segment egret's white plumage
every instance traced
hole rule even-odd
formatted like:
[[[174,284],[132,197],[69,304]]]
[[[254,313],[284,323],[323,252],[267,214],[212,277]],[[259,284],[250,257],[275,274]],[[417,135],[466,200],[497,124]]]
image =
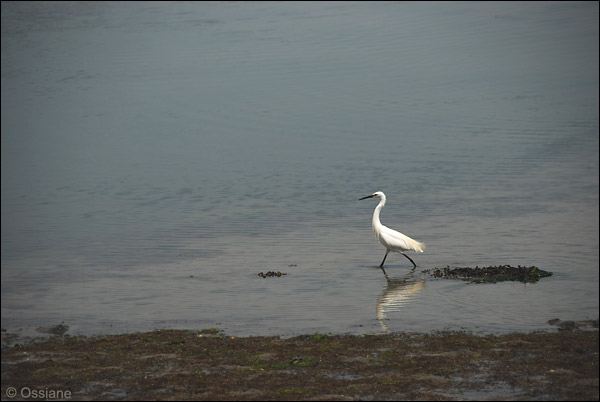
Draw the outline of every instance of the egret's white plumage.
[[[410,251],[423,252],[425,249],[425,244],[417,241],[399,232],[384,226],[380,221],[380,212],[386,202],[386,197],[384,193],[380,191],[378,191],[368,196],[364,197],[359,200],[378,197],[380,201],[373,214],[372,224],[374,233],[380,242],[386,249],[386,254],[380,266],[382,268],[389,252],[398,252],[402,254],[412,262],[415,269],[416,265],[412,259],[403,252]]]

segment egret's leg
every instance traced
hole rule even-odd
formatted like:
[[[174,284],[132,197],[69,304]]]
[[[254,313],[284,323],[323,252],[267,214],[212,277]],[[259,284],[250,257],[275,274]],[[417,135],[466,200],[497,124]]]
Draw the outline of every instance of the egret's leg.
[[[384,274],[385,278],[389,281],[389,278],[386,272],[383,267],[380,267]]]
[[[383,269],[383,266],[386,259],[389,253],[389,250],[387,250],[383,260],[380,265],[379,267]]]
[[[417,266],[413,260],[407,255],[403,253],[401,254],[403,255],[410,260],[413,265],[413,269],[416,269]]]

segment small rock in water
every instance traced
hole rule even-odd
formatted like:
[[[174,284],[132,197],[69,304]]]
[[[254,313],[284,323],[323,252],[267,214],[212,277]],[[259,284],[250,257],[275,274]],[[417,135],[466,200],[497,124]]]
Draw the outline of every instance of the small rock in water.
[[[37,331],[41,333],[45,333],[53,335],[60,336],[64,335],[69,329],[69,326],[62,323],[57,325],[45,327],[39,327],[38,326]]]

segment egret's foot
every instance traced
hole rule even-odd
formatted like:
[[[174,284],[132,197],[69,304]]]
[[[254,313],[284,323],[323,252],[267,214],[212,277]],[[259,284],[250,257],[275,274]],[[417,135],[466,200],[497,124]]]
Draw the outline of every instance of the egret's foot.
[[[378,267],[381,268],[382,272],[383,271],[385,278],[389,280],[388,276],[386,272],[383,267],[383,266]]]

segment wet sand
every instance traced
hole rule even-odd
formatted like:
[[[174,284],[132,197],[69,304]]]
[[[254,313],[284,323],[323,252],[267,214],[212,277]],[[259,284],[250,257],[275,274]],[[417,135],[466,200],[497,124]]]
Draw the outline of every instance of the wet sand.
[[[212,329],[203,331],[169,330],[111,336],[82,337],[54,336],[50,339],[25,345],[16,344],[2,351],[2,400],[21,400],[36,397],[88,400],[412,400],[599,400],[598,330],[581,330],[576,328],[554,332],[481,336],[462,332],[353,336],[310,335],[284,339],[277,337],[231,337]]]

